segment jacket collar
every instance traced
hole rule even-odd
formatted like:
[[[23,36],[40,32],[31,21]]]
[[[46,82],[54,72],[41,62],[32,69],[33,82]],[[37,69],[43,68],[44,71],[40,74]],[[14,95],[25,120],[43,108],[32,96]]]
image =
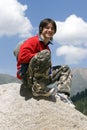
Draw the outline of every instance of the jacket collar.
[[[43,40],[40,35],[38,35],[39,41],[40,41],[44,43]],[[53,45],[52,41],[50,40],[47,44],[47,45],[52,44]]]

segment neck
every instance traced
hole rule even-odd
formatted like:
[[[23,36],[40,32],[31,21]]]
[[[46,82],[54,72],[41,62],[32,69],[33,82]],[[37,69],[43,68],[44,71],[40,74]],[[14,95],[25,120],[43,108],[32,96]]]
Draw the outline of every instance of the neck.
[[[50,40],[51,39],[44,38],[42,34],[41,37],[44,43],[47,44]]]

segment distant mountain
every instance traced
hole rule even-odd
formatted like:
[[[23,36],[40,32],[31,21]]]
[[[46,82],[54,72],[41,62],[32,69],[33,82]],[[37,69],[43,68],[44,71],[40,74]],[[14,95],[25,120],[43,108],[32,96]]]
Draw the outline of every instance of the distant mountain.
[[[79,93],[85,90],[86,88],[87,90],[87,68],[75,68],[73,69],[72,70],[73,77],[72,80],[71,93],[71,97],[72,95],[76,95],[78,91]]]
[[[85,90],[86,88],[87,90],[87,68],[73,68],[72,71],[73,76],[72,80],[71,91],[71,96],[78,94],[77,93],[77,92],[81,92]],[[0,84],[13,83],[13,82],[20,83],[20,82],[16,77],[6,74],[0,74]]]
[[[84,68],[75,68],[73,69],[72,70],[73,78],[72,78],[71,93],[71,98],[76,107],[76,109],[83,113],[83,114],[87,115],[87,70],[86,68],[82,69]],[[0,84],[15,83],[22,83],[15,77],[10,75],[4,74],[0,74]]]
[[[20,83],[20,79],[19,81],[16,77],[6,74],[0,74],[0,84],[15,83]]]

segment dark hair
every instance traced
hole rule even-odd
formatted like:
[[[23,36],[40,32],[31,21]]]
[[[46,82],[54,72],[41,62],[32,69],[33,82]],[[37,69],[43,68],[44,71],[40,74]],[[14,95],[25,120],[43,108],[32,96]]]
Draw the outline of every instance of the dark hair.
[[[39,34],[41,34],[44,27],[45,27],[50,23],[53,25],[55,33],[56,33],[57,29],[57,27],[55,21],[49,18],[45,18],[47,19],[42,20],[39,25]]]

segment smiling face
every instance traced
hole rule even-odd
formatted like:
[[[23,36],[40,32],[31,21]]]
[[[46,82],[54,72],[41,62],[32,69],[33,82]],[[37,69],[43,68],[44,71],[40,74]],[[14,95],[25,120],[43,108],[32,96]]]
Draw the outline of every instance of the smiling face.
[[[55,21],[51,19],[47,18],[45,19],[40,22],[39,29],[39,33],[41,37],[42,38],[44,43],[47,44],[51,39],[52,41],[53,36],[56,32],[57,31],[57,27]]]
[[[46,27],[44,27],[41,33],[41,37],[45,43],[48,43],[55,33],[55,31],[53,26],[50,22]]]

